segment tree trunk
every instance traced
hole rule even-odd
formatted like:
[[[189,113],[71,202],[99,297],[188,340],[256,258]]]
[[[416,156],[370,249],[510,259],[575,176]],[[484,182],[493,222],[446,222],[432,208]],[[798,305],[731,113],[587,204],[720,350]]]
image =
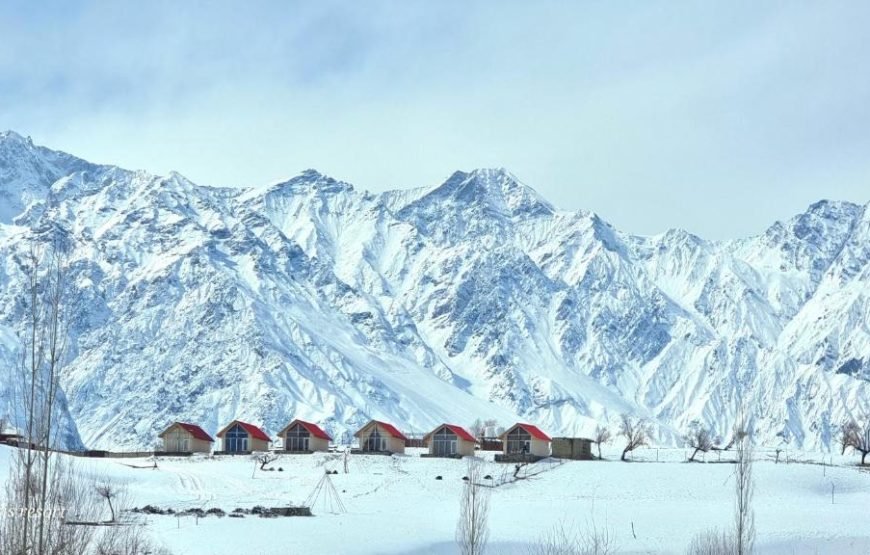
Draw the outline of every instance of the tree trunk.
[[[601,449],[601,443],[598,443],[597,445],[598,455],[598,459],[601,460],[602,460]]]
[[[699,448],[695,448],[695,449],[693,453],[689,459],[689,462],[694,462],[695,458],[699,451]]]
[[[867,456],[870,451],[862,451],[862,455],[861,464],[862,466],[865,465],[865,460]]]
[[[624,450],[622,453],[621,457],[621,461],[626,461],[626,456],[628,452],[628,450]]]

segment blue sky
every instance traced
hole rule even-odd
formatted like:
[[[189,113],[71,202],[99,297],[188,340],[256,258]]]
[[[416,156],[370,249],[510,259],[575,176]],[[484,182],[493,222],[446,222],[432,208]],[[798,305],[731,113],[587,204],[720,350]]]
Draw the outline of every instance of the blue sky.
[[[174,169],[203,184],[250,185],[276,181],[312,167],[371,191],[438,184],[456,169],[504,166],[562,209],[592,209],[623,230],[650,235],[678,226],[708,238],[751,235],[823,198],[870,202],[870,7],[870,3],[728,2],[410,2],[78,2],[33,3],[14,0],[0,4],[0,128],[11,128],[39,142],[92,160],[163,173]]]

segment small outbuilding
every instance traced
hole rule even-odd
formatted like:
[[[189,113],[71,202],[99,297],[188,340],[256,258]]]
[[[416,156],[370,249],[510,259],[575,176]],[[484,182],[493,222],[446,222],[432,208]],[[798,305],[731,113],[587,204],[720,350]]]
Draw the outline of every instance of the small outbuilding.
[[[552,439],[552,457],[565,459],[580,460],[593,460],[592,449],[592,440],[585,438],[560,437]]]
[[[255,425],[244,422],[238,420],[234,420],[216,434],[222,441],[222,453],[248,453],[256,451],[267,451],[271,440],[267,434],[261,429]]]
[[[354,435],[359,441],[359,451],[366,453],[397,454],[404,454],[405,448],[408,438],[392,425],[388,423],[374,420],[372,420],[356,432]]]
[[[195,424],[182,422],[174,422],[157,436],[162,440],[163,451],[169,453],[210,453],[214,439],[199,426]]]
[[[453,457],[474,456],[476,441],[473,435],[460,426],[449,424],[442,424],[422,438],[428,450],[428,456],[433,457]]]
[[[297,419],[295,419],[277,434],[283,439],[283,451],[291,453],[308,453],[329,450],[329,444],[332,439],[325,431],[315,424]]]
[[[503,455],[495,457],[497,461],[508,462],[518,460],[534,460],[550,457],[550,446],[551,438],[533,424],[517,423],[504,432],[500,437],[503,444]]]

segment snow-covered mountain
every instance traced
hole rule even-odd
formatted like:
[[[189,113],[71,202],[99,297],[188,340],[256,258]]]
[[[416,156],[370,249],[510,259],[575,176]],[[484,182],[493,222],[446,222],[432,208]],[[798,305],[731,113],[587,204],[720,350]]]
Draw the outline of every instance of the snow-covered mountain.
[[[225,189],[196,185],[180,175],[159,176],[95,164],[38,146],[13,132],[0,133],[0,362],[9,375],[0,386],[7,414],[22,316],[21,258],[33,236],[59,238],[67,246],[71,275],[71,344],[63,387],[65,396],[64,443],[95,448],[146,448],[170,420],[196,420],[212,433],[234,417],[263,424],[273,434],[294,416],[317,421],[339,436],[372,417],[390,420],[404,430],[421,432],[444,420],[464,424],[476,418],[535,421],[553,434],[589,434],[596,422],[615,424],[620,413],[632,412],[655,420],[661,441],[674,441],[692,420],[707,422],[724,436],[733,425],[738,397],[747,404],[761,441],[825,449],[842,420],[870,409],[870,205],[822,201],[788,221],[776,223],[759,237],[714,243],[676,229],[650,238],[620,233],[594,213],[560,211],[503,169],[456,172],[439,187],[371,194],[310,170],[285,182],[259,188]]]

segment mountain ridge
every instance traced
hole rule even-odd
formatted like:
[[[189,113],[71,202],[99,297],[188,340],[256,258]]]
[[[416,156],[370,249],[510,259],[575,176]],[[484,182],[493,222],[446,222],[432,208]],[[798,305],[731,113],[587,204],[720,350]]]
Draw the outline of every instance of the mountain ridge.
[[[692,421],[703,421],[724,436],[733,425],[737,396],[749,404],[760,440],[817,449],[830,449],[839,422],[868,410],[870,376],[870,302],[865,292],[870,276],[870,205],[825,200],[753,237],[712,242],[678,229],[647,237],[620,232],[593,212],[558,210],[503,168],[456,172],[438,186],[373,194],[310,169],[273,185],[235,189],[200,186],[174,172],[164,177],[86,162],[0,133],[0,190],[14,194],[0,237],[5,260],[0,271],[3,337],[14,337],[20,317],[21,270],[13,262],[30,235],[50,224],[70,247],[75,347],[63,385],[68,404],[63,435],[68,446],[143,448],[150,445],[161,426],[174,419],[199,421],[212,433],[234,417],[258,422],[274,433],[295,416],[318,422],[339,438],[372,416],[392,421],[405,431],[422,431],[442,421],[466,423],[478,417],[532,420],[555,434],[589,434],[597,422],[614,424],[623,411],[652,418],[660,441],[672,444]],[[16,342],[0,341],[0,359],[13,366]],[[11,392],[0,389],[8,413]]]

